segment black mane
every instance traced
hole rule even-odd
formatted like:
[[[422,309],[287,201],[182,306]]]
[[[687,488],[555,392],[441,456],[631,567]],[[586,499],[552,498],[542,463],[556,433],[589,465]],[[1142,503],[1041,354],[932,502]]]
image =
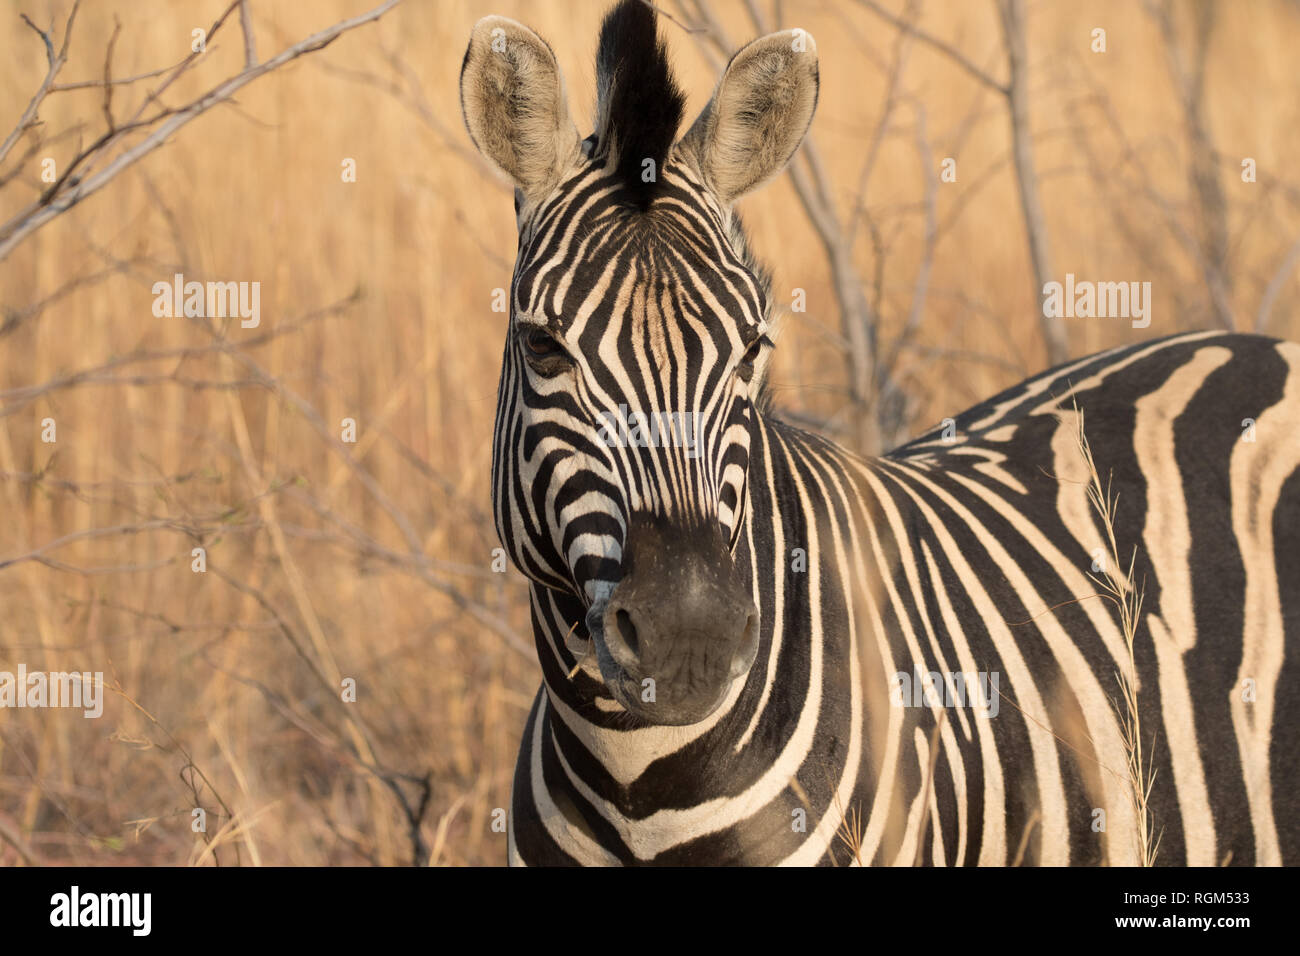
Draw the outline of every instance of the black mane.
[[[641,0],[623,0],[604,17],[597,56],[598,108],[597,150],[615,161],[614,170],[629,194],[629,202],[642,209],[647,208],[654,198],[662,168],[682,122],[685,98],[673,75],[664,42],[658,36],[656,11]],[[643,181],[644,160],[654,160],[655,181]]]

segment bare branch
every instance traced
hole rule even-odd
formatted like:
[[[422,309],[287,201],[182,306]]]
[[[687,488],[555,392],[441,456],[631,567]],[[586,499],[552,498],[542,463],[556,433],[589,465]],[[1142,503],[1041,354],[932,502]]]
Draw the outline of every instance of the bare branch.
[[[20,13],[20,17],[31,29],[37,33],[44,43],[47,55],[47,61],[50,67],[54,66],[56,62],[52,41],[48,32],[42,30],[35,25],[25,13]]]
[[[1050,316],[1042,306],[1042,291],[1054,274],[1045,215],[1041,199],[1030,128],[1027,76],[1027,53],[1024,0],[1000,0],[999,7],[1010,72],[1010,78],[1006,90],[1009,106],[1012,148],[1021,208],[1028,241],[1033,272],[1032,302],[1037,309],[1040,326],[1051,366],[1063,363],[1069,356],[1068,338],[1063,321],[1059,316]]]
[[[894,110],[899,98],[899,88],[907,51],[906,39],[914,34],[908,30],[900,30],[896,39],[889,69],[884,103],[882,107],[857,180],[854,202],[846,229],[846,240],[853,246],[860,222],[860,216],[865,207],[865,194],[882,144],[891,125]],[[916,0],[909,0],[906,10],[909,21],[914,15]]]
[[[112,112],[112,104],[113,84],[111,67],[114,48],[121,29],[120,21],[114,16],[114,28],[107,45],[104,68],[103,85],[103,111],[108,132],[112,133],[116,127]]]
[[[258,61],[256,50],[255,38],[252,26],[251,15],[248,0],[240,0],[239,6],[241,27],[244,39],[245,59],[245,69],[250,69],[256,66]]]
[[[1255,321],[1255,331],[1260,334],[1266,331],[1273,306],[1283,286],[1300,261],[1300,238],[1291,247],[1269,282],[1261,298]]]
[[[397,50],[381,46],[380,51],[384,59],[400,78],[387,79],[369,71],[323,62],[318,64],[324,72],[364,84],[388,94],[415,116],[438,137],[443,146],[472,166],[488,184],[508,194],[513,192],[513,185],[478,150],[465,145],[463,132],[450,130],[438,115],[427,98],[415,73]]]
[[[72,164],[74,169],[80,160],[96,158],[126,132],[151,127],[149,134],[138,143],[115,156],[102,170],[84,179],[71,175],[72,169],[66,170],[62,178],[35,203],[30,205],[0,227],[0,260],[5,259],[22,241],[61,214],[104,187],[122,172],[161,146],[180,129],[214,106],[227,101],[246,85],[301,56],[323,49],[343,34],[378,19],[401,0],[387,0],[367,12],[328,27],[287,48],[271,59],[241,72],[221,83],[178,110],[166,109],[144,120],[135,119],[114,130],[111,136],[103,137]],[[187,58],[172,76],[146,100],[152,102],[194,60]],[[39,95],[43,96],[53,78],[49,75]]]
[[[904,327],[895,340],[891,353],[885,363],[887,376],[893,378],[901,349],[909,343],[919,329],[924,315],[937,238],[937,196],[939,182],[932,151],[926,135],[926,114],[923,106],[918,102],[913,105],[917,115],[914,140],[921,171],[925,184],[924,207],[924,229],[921,258],[914,281],[911,305]],[[905,423],[901,418],[893,426],[900,429]]]
[[[98,89],[105,85],[105,81],[101,79],[54,84],[49,90],[50,94],[86,89]],[[124,86],[162,75],[176,68],[179,63],[127,77],[112,80],[111,84],[115,86]]]
[[[1005,96],[1010,96],[1009,84],[1004,85],[991,76],[953,46],[917,28],[911,20],[898,17],[874,0],[858,0],[859,3],[889,23],[942,53],[980,82]]]
[[[49,35],[35,26],[24,14],[22,18],[41,38],[45,44],[48,62],[48,70],[42,82],[16,125],[0,146],[0,163],[4,160],[23,133],[34,123],[39,107],[49,92],[57,75],[66,62],[66,50],[73,26],[80,4],[80,0],[75,0],[64,29],[64,42],[59,54],[54,56],[52,40]]]
[[[1191,58],[1190,62],[1180,46],[1171,4],[1158,5],[1147,2],[1147,10],[1159,27],[1163,39],[1168,67],[1181,102],[1188,155],[1189,192],[1196,206],[1199,256],[1202,274],[1216,320],[1225,329],[1235,329],[1227,220],[1227,201],[1219,178],[1214,146],[1208,127],[1204,90],[1209,43],[1214,24],[1215,6],[1207,1],[1188,5],[1194,19]]]

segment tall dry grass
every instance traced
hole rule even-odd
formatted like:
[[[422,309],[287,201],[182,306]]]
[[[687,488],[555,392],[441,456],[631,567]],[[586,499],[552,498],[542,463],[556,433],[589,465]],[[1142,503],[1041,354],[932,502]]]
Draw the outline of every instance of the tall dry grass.
[[[493,574],[488,468],[504,317],[490,310],[493,289],[508,285],[514,238],[510,196],[473,156],[460,126],[455,82],[470,24],[489,11],[523,18],[550,40],[566,73],[574,112],[589,116],[600,2],[406,2],[381,22],[273,75],[200,120],[110,188],[38,233],[0,265],[0,563],[0,613],[0,668],[101,671],[114,690],[99,721],[59,711],[0,713],[0,862],[363,864],[502,862],[506,839],[492,828],[493,809],[506,806],[516,747],[539,674],[527,650],[526,590],[515,573]],[[935,190],[937,225],[920,327],[896,364],[917,428],[954,413],[1043,366],[1003,109],[952,60],[917,40],[906,46],[897,122],[881,136],[855,254],[892,342],[907,320],[926,246],[924,156],[957,158],[958,181]],[[1194,249],[1176,235],[1195,227],[1185,132],[1159,31],[1138,4],[1117,0],[1089,5],[1034,4],[1030,17],[1032,117],[1056,269],[1089,278],[1154,282],[1154,322],[1141,332],[1120,320],[1076,320],[1068,327],[1076,354],[1212,322]],[[1205,106],[1221,157],[1239,325],[1246,329],[1300,224],[1293,158],[1300,150],[1297,7],[1280,0],[1222,7],[1210,52]],[[809,311],[788,316],[774,373],[777,405],[836,430],[846,424],[841,339],[825,257],[787,179],[742,203],[756,248],[773,267],[778,301],[806,289]],[[812,30],[822,58],[822,96],[814,128],[836,199],[851,204],[898,47],[898,33],[851,0],[786,3],[782,23]],[[66,79],[97,77],[115,17],[119,76],[174,62],[223,5],[220,0],[100,2],[82,11]],[[184,320],[153,317],[151,284],[173,275],[262,282],[262,327],[227,330],[228,348]],[[917,24],[996,74],[1001,50],[996,15],[982,4],[931,0]],[[45,69],[41,44],[8,7],[0,15],[0,126],[8,131]],[[254,0],[259,47],[271,52],[367,4]],[[665,23],[692,114],[704,104],[716,75],[692,37]],[[41,112],[45,131],[96,132],[98,93],[58,93]],[[1297,280],[1277,287],[1269,331],[1297,338]],[[41,186],[34,164],[0,189],[0,219],[33,197]],[[243,52],[230,37],[207,53],[213,73],[237,67]],[[39,24],[66,14],[65,0],[18,3]],[[715,5],[734,37],[750,33],[741,3]],[[1261,182],[1244,185],[1233,170],[1238,155],[1256,158]],[[40,151],[63,163],[77,146],[76,133]],[[1088,32],[1105,26],[1110,51],[1089,53]],[[340,445],[340,422],[356,419],[358,443]],[[207,548],[208,572],[191,572],[191,548]],[[208,833],[191,831],[192,808],[208,811]],[[341,182],[343,159],[356,159],[357,183]],[[339,699],[345,677],[357,680],[356,703]],[[57,443],[40,440],[44,418],[56,420]]]
[[[1086,435],[1083,412],[1075,406],[1074,414],[1077,425],[1076,442],[1088,477],[1087,496],[1106,537],[1099,566],[1101,572],[1088,574],[1098,586],[1101,594],[1116,607],[1127,657],[1115,671],[1119,699],[1112,701],[1121,731],[1126,757],[1127,791],[1136,823],[1135,856],[1143,867],[1154,866],[1161,837],[1149,803],[1155,780],[1154,733],[1145,744],[1139,697],[1140,689],[1134,655],[1145,588],[1135,577],[1137,549],[1132,550],[1126,567],[1116,541],[1116,512],[1119,495],[1113,491],[1109,475],[1103,483]]]

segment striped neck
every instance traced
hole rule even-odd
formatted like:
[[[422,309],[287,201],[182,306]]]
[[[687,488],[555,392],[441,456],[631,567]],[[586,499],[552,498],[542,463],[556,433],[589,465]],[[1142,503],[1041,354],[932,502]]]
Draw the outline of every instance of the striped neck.
[[[844,626],[842,590],[822,566],[828,555],[842,551],[847,534],[840,524],[850,513],[833,505],[837,497],[854,497],[843,474],[851,455],[828,441],[763,415],[755,415],[744,522],[734,555],[752,585],[751,594],[761,613],[758,657],[746,680],[738,681],[717,711],[700,723],[682,727],[646,726],[635,723],[603,690],[583,621],[586,608],[574,596],[532,585],[534,630],[545,683],[553,747],[572,774],[589,784],[602,783],[600,795],[632,815],[665,808],[695,806],[719,796],[758,786],[767,800],[803,767],[817,712],[828,707],[846,722],[858,711],[852,685],[859,668],[850,658],[852,637]],[[852,779],[841,745],[824,756],[828,776]],[[772,761],[773,740],[787,740],[789,759]],[[831,482],[839,488],[839,495],[817,491]],[[829,698],[813,709],[805,705],[814,696]],[[830,792],[815,780],[805,789]],[[824,610],[836,620],[820,622]],[[812,642],[816,647],[794,646],[794,642]],[[846,738],[857,730],[845,725]]]

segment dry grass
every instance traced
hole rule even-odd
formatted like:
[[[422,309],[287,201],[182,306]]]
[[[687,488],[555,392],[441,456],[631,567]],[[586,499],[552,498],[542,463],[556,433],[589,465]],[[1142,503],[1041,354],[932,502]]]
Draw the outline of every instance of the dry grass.
[[[1154,866],[1160,840],[1150,806],[1150,798],[1156,775],[1153,754],[1148,752],[1144,758],[1138,679],[1134,657],[1134,651],[1143,600],[1143,588],[1133,580],[1137,553],[1135,547],[1126,570],[1120,559],[1115,534],[1115,517],[1119,494],[1112,494],[1110,480],[1103,484],[1086,437],[1083,412],[1075,406],[1074,411],[1077,423],[1077,443],[1088,474],[1088,497],[1105,532],[1107,549],[1099,574],[1088,574],[1118,609],[1127,657],[1116,674],[1121,700],[1115,706],[1126,753],[1128,791],[1137,827],[1137,856],[1143,866]],[[1155,748],[1154,734],[1150,745]]]
[[[500,864],[506,838],[491,827],[493,809],[506,806],[519,735],[538,680],[519,575],[494,573],[487,474],[504,318],[490,311],[493,290],[508,285],[514,240],[510,197],[473,157],[459,123],[455,77],[471,23],[489,11],[526,19],[551,41],[566,73],[575,114],[589,115],[600,1],[406,2],[380,23],[284,70],[194,124],[114,185],[36,234],[0,265],[0,564],[0,649],[0,668],[99,670],[118,689],[97,722],[64,712],[7,712],[0,722],[0,861],[239,864]],[[958,182],[936,188],[936,229],[919,327],[896,363],[916,427],[948,417],[1043,365],[1003,114],[963,69],[921,43],[905,49],[897,118],[875,150],[855,256],[890,343],[908,321],[927,245],[918,130],[928,131],[928,155],[958,158]],[[1076,320],[1068,327],[1076,354],[1211,322],[1194,253],[1169,224],[1189,222],[1183,125],[1156,30],[1135,3],[1031,6],[1032,117],[1056,268],[1092,278],[1153,280],[1156,318],[1145,331],[1118,320]],[[1300,44],[1296,8],[1278,0],[1221,18],[1208,67],[1207,108],[1220,149],[1235,272],[1230,293],[1246,327],[1300,226],[1300,207],[1285,177],[1300,144],[1293,52]],[[835,301],[824,254],[785,179],[742,204],[757,249],[774,268],[778,302],[804,288],[809,311],[789,315],[775,367],[777,405],[841,429],[849,419]],[[815,33],[824,67],[816,132],[833,196],[849,206],[887,89],[897,34],[856,3],[785,3],[786,19]],[[65,80],[96,78],[116,16],[115,70],[123,76],[175,62],[223,4],[212,0],[102,0],[83,9]],[[262,327],[216,330],[152,316],[151,284],[178,271],[194,277],[262,282]],[[42,111],[46,141],[0,190],[0,219],[40,193],[39,158],[63,162],[98,127],[99,95],[94,91],[57,93]],[[0,16],[0,127],[7,131],[44,71],[44,51],[9,6]],[[263,55],[368,5],[362,0],[253,0],[253,17]],[[929,2],[918,25],[984,63],[998,63],[997,19],[981,4]],[[712,89],[715,68],[677,27],[665,26],[693,113]],[[1295,276],[1276,287],[1270,331],[1298,338]],[[66,0],[26,0],[18,6],[43,25],[66,14]],[[208,52],[213,72],[243,60],[235,37]],[[742,3],[716,4],[734,36],[749,34]],[[1233,170],[1242,155],[1257,158],[1261,182],[1241,185]],[[1106,25],[1111,53],[1087,53],[1088,30]],[[340,421],[356,418],[360,441],[342,444]],[[190,830],[195,804],[208,810],[208,833]],[[189,570],[195,546],[207,548],[207,573]],[[341,678],[357,679],[356,703],[341,701]],[[342,159],[357,160],[357,183],[341,183]],[[42,419],[57,421],[57,444],[41,441]],[[1171,201],[1153,212],[1152,187]]]
[[[841,823],[836,832],[836,836],[839,842],[848,852],[851,860],[859,866],[865,866],[869,861],[863,859],[862,852],[863,847],[865,823],[860,806],[853,803],[846,812],[840,810],[837,805],[836,811],[841,818]]]

